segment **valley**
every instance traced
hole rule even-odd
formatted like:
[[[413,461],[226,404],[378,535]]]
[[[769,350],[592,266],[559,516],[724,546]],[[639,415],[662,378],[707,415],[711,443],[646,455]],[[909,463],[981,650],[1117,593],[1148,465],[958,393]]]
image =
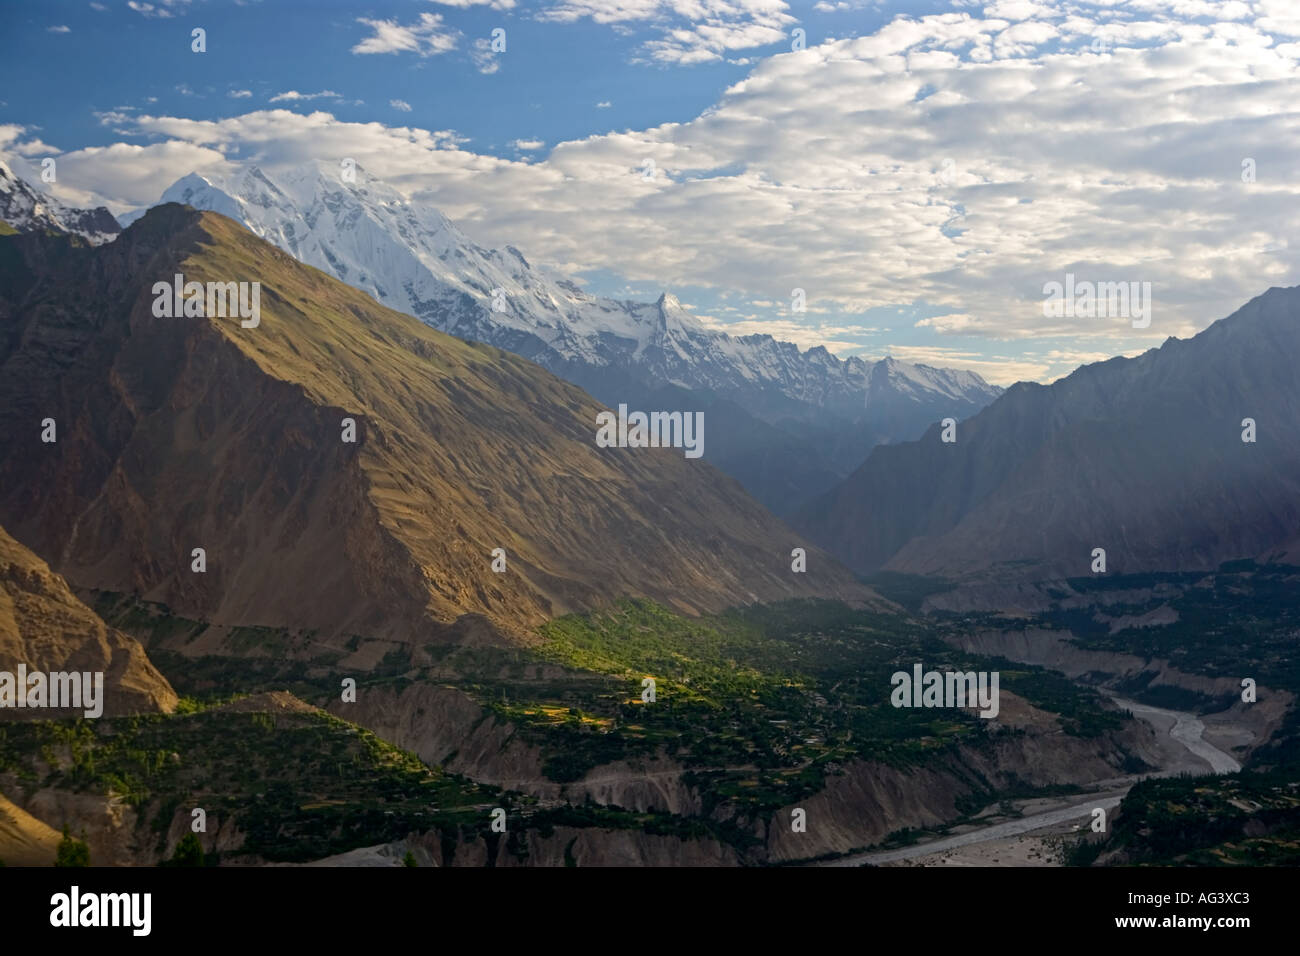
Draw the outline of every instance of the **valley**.
[[[1040,561],[1009,538],[1028,524],[999,509],[1039,509],[1055,495],[1012,495],[1011,481],[1081,468],[1025,447],[1073,446],[1076,423],[1037,403],[1044,389],[1013,389],[961,424],[955,464],[936,465],[933,436],[874,449],[856,472],[787,525],[703,457],[698,430],[681,442],[593,441],[593,429],[618,420],[592,396],[515,353],[447,335],[310,266],[221,215],[164,203],[98,246],[45,230],[0,237],[0,625],[0,650],[30,671],[105,671],[103,718],[38,712],[0,723],[0,858],[31,859],[65,825],[79,827],[93,861],[108,865],[427,865],[836,865],[1013,861],[1019,864],[1232,861],[1242,854],[1289,860],[1300,740],[1294,648],[1300,568],[1289,564],[1288,450],[1270,451],[1252,466],[1200,445],[1236,481],[1247,467],[1259,498],[1239,506],[1243,530],[1200,535],[1196,548],[1110,548],[1114,571],[1083,577],[1069,560]],[[255,289],[258,308],[157,316],[150,290],[181,275],[201,288]],[[1256,326],[1287,347],[1289,297],[1274,289],[1208,338],[1215,349]],[[1084,806],[1114,810],[1114,827],[1099,840],[1077,839]],[[1216,823],[1192,834],[1177,824],[1187,803],[1214,805]],[[710,424],[710,446],[747,446]]]
[[[1207,768],[1215,774],[1240,772],[1241,766],[1235,759],[1202,739],[1204,725],[1194,715],[1113,699],[1116,705],[1152,726],[1159,738],[1168,737],[1169,744],[1154,773],[1100,782],[1088,798],[1074,797],[1004,801],[996,811],[991,806],[979,819],[1010,817],[999,822],[979,822],[951,828],[953,835],[930,839],[899,849],[855,854],[822,865],[836,866],[885,865],[905,862],[911,865],[965,866],[1010,865],[1061,865],[1064,845],[1090,824],[1097,808],[1109,813],[1118,808],[1134,782],[1147,777],[1203,774]]]

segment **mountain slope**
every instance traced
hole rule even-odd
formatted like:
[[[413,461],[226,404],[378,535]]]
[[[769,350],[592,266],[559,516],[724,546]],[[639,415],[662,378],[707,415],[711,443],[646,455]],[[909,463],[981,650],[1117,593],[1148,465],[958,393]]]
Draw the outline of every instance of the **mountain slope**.
[[[106,624],[71,593],[63,577],[50,571],[48,565],[0,527],[0,670],[16,674],[19,663],[26,664],[28,672],[99,672],[103,674],[103,714],[107,716],[173,710],[178,698],[166,679],[153,666],[138,642]],[[47,719],[59,716],[82,716],[83,711],[52,709],[31,710],[0,708],[0,719]]]
[[[810,556],[809,574],[791,574],[790,550],[801,542],[726,477],[678,449],[598,448],[594,443],[598,405],[580,391],[513,355],[443,335],[298,262],[223,217],[170,205],[155,209],[107,247],[80,249],[49,236],[15,236],[0,242],[0,517],[80,586],[138,594],[202,621],[315,630],[320,638],[350,634],[427,641],[445,624],[474,613],[516,633],[565,611],[594,607],[625,595],[644,595],[689,612],[758,600],[816,594],[858,599],[870,594],[819,551]],[[245,330],[237,319],[154,318],[150,288],[180,272],[190,281],[261,281],[261,324]],[[43,417],[58,420],[59,442],[44,446],[36,437]],[[356,421],[357,443],[341,441],[343,418]],[[491,551],[505,549],[508,570],[493,573]],[[192,571],[192,551],[205,548],[206,571]]]
[[[39,866],[52,864],[57,856],[57,848],[61,838],[59,832],[15,805],[0,794],[0,860],[7,866]]]
[[[495,345],[536,362],[609,404],[632,403],[635,395],[670,387],[700,392],[733,403],[730,431],[753,443],[775,440],[763,465],[738,457],[716,462],[771,507],[789,506],[791,495],[770,488],[795,489],[801,498],[824,489],[858,465],[873,444],[917,437],[929,423],[950,415],[964,419],[1001,392],[971,372],[916,366],[890,359],[871,364],[855,357],[842,361],[821,346],[807,351],[764,335],[732,336],[705,326],[667,292],[654,303],[619,301],[593,296],[532,266],[517,249],[491,250],[478,246],[429,204],[411,201],[357,167],[353,182],[344,182],[337,167],[321,162],[273,175],[255,166],[244,167],[226,182],[189,174],[167,190],[161,199],[229,215],[290,254],[441,330],[461,338]],[[810,462],[812,473],[825,472],[830,480],[809,485],[803,468],[781,474],[782,462]],[[792,442],[805,446],[797,459],[778,451]]]
[[[857,473],[802,511],[794,523],[858,571],[888,570],[959,577],[996,568],[1007,577],[1081,576],[1091,574],[1092,548],[1106,549],[1108,571],[1212,569],[1225,560],[1258,555],[1294,543],[1300,524],[1300,386],[1294,369],[1300,360],[1300,287],[1274,288],[1189,340],[1172,339],[1134,359],[1117,358],[1082,368],[1050,386],[1020,383],[958,428],[956,443],[942,444],[938,425],[914,443],[876,449]],[[1242,442],[1242,419],[1257,420],[1258,442]]]
[[[83,209],[66,206],[17,177],[6,164],[0,161],[0,220],[19,232],[47,229],[78,235],[95,245],[111,241],[121,231],[121,227],[107,208]]]

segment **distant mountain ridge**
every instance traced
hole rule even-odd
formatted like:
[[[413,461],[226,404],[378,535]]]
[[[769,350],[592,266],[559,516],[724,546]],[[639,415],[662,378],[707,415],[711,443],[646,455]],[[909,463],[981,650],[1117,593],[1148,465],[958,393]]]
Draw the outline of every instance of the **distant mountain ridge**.
[[[839,359],[822,346],[806,350],[763,334],[735,336],[705,326],[668,292],[654,302],[619,301],[590,295],[573,283],[534,268],[514,246],[492,251],[477,245],[428,203],[412,202],[357,166],[354,181],[345,183],[337,166],[318,162],[273,176],[256,166],[244,166],[226,182],[187,174],[160,198],[227,215],[299,259],[448,334],[501,347],[547,368],[610,405],[641,400],[662,388],[686,389],[695,408],[730,402],[728,428],[748,448],[774,427],[784,433],[776,443],[797,449],[796,454],[765,454],[763,465],[715,446],[707,456],[774,508],[825,489],[860,463],[871,445],[913,437],[941,417],[967,417],[1002,392],[972,372],[913,365],[889,358],[873,363],[854,357]]]
[[[7,223],[19,232],[48,229],[77,235],[96,245],[110,241],[122,231],[119,223],[106,208],[84,209],[66,206],[16,176],[4,162],[0,160],[0,220]]]
[[[1300,287],[1271,289],[1188,340],[1170,339],[1157,349],[1082,367],[1049,387],[1021,382],[957,428],[955,443],[943,443],[937,425],[915,442],[877,448],[850,478],[803,508],[792,522],[858,572],[886,570],[957,578],[992,573],[1011,579],[1089,576],[1094,548],[1105,549],[1107,572],[1211,570],[1227,560],[1295,555],[1300,529]],[[1244,419],[1255,421],[1256,442],[1243,442]]]

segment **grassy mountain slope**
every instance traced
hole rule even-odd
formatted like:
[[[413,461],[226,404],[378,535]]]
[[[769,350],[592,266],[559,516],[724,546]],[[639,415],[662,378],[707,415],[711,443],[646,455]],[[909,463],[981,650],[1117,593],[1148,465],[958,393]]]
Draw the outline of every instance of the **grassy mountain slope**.
[[[677,449],[600,449],[594,444],[596,402],[521,358],[445,336],[296,261],[223,217],[170,205],[155,209],[109,246],[84,249],[53,236],[10,236],[0,249],[0,517],[78,585],[137,594],[208,622],[304,628],[325,638],[350,633],[420,639],[465,615],[480,615],[518,634],[556,615],[639,594],[689,613],[753,601],[812,595],[860,599],[870,594],[819,551],[811,554],[808,574],[791,574],[790,549],[802,542],[726,477]],[[261,281],[261,324],[247,330],[234,318],[154,318],[151,286],[179,272],[189,281]],[[58,442],[39,442],[41,420],[58,421]],[[341,441],[343,418],[356,419],[357,443]],[[506,574],[490,569],[494,547],[508,554]],[[206,549],[207,572],[192,572],[191,552]]]

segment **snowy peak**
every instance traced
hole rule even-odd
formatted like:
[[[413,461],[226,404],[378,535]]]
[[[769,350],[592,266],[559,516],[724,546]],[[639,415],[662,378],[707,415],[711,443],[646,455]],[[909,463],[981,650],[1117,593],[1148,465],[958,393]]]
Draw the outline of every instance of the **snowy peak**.
[[[986,404],[999,394],[1002,390],[988,384],[979,374],[966,370],[944,369],[918,364],[911,364],[888,356],[872,367],[871,374],[871,389],[918,395],[927,393],[945,396],[958,400],[968,400],[984,395]]]
[[[80,236],[95,246],[111,241],[122,230],[117,221],[106,208],[84,209],[66,206],[28,183],[13,173],[8,165],[0,160],[0,218],[21,233],[48,229]]]
[[[242,204],[210,180],[195,173],[190,173],[165,190],[160,203],[174,202],[220,213],[247,225],[243,215]]]
[[[224,178],[188,174],[167,190],[163,199],[225,214],[301,260],[444,332],[506,348],[585,385],[593,374],[605,381],[637,381],[657,387],[669,384],[711,392],[786,416],[794,403],[806,418],[829,410],[856,422],[869,414],[872,403],[942,403],[957,415],[969,414],[1000,393],[974,375],[885,360],[884,372],[857,359],[841,360],[821,346],[802,353],[797,346],[765,335],[732,336],[704,325],[669,291],[653,302],[616,301],[586,294],[577,284],[533,266],[517,248],[489,249],[478,245],[425,200],[411,200],[362,169],[317,161],[287,170],[266,171],[254,165],[240,167]]]

